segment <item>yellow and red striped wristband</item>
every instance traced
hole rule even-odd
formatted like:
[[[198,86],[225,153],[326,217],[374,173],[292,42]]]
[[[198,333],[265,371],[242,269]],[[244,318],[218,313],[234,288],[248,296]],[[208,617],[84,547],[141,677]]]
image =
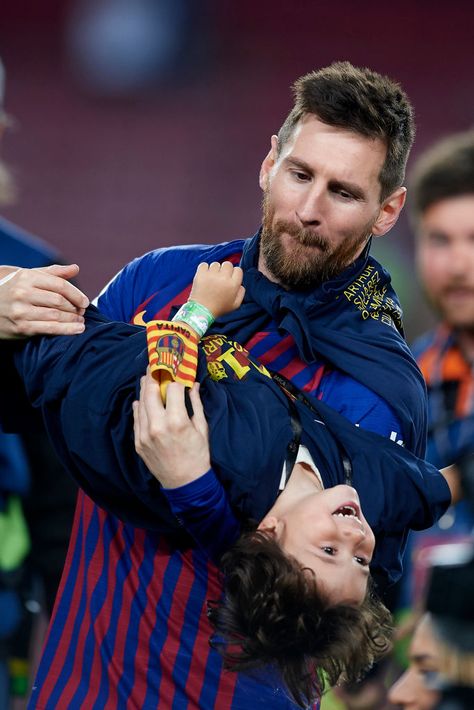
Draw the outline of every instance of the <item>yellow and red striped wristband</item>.
[[[151,321],[146,325],[149,363],[152,376],[159,382],[161,373],[168,373],[172,380],[191,388],[196,378],[198,351],[198,340],[196,334],[189,328],[179,323],[159,320],[161,321]]]

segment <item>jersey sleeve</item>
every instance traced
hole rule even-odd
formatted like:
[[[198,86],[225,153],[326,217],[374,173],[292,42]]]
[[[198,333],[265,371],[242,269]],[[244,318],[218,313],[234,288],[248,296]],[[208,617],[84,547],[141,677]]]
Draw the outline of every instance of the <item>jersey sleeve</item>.
[[[105,315],[112,320],[130,322],[134,313],[134,306],[139,304],[141,295],[138,291],[140,287],[145,292],[146,285],[143,281],[148,282],[151,269],[147,263],[154,259],[151,252],[132,261],[116,274],[103,289],[93,302],[96,307]],[[137,278],[140,273],[141,284]],[[155,276],[157,282],[160,275]]]
[[[240,526],[233,513],[223,486],[212,469],[189,484],[172,489],[161,488],[179,522],[201,548],[218,564],[223,553],[235,543],[240,533]]]

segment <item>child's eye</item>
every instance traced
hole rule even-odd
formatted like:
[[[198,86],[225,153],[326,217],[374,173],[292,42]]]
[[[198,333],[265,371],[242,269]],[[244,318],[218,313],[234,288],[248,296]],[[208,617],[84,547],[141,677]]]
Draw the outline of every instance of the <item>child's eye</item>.
[[[335,555],[336,551],[334,547],[329,546],[325,546],[321,548],[325,553],[332,556]]]
[[[363,566],[367,566],[368,564],[367,560],[364,558],[356,556],[355,559],[357,562],[359,564]]]

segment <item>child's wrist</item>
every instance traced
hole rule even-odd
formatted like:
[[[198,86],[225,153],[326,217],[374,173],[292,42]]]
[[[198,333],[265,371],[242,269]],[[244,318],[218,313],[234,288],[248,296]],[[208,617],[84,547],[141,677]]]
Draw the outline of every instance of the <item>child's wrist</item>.
[[[173,322],[178,320],[185,323],[197,333],[198,338],[202,338],[214,321],[215,319],[210,310],[205,306],[193,300],[188,300],[178,311],[173,318]]]

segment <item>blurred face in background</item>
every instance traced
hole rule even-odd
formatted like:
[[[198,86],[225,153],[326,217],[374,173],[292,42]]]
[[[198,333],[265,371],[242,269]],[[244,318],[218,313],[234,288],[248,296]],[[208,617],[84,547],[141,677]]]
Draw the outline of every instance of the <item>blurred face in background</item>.
[[[8,117],[4,110],[3,99],[4,101],[4,88],[3,90],[4,76],[3,66],[0,60],[0,207],[10,204],[14,201],[15,195],[15,186],[12,174],[7,166],[2,159],[2,141],[4,133],[10,122]]]
[[[410,647],[409,656],[409,668],[392,687],[389,692],[388,698],[391,703],[406,710],[434,710],[440,697],[438,690],[433,690],[430,684],[435,678],[439,670],[439,658],[437,648],[437,640],[434,634],[429,614],[426,614],[419,623],[414,634]]]
[[[467,194],[437,201],[427,208],[420,219],[417,238],[417,260],[419,272],[426,292],[431,303],[444,320],[453,328],[474,332],[474,194]]]

